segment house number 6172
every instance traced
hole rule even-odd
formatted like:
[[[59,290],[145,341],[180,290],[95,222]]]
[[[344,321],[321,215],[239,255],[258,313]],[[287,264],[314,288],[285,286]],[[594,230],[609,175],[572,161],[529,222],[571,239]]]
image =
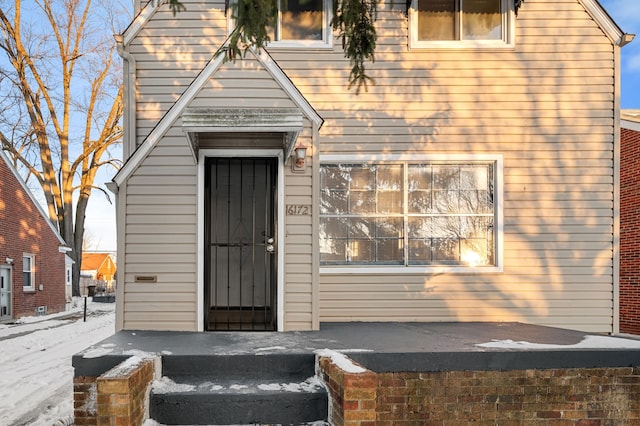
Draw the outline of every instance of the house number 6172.
[[[310,206],[308,205],[291,204],[286,206],[286,211],[287,215],[292,216],[301,216],[310,215]]]

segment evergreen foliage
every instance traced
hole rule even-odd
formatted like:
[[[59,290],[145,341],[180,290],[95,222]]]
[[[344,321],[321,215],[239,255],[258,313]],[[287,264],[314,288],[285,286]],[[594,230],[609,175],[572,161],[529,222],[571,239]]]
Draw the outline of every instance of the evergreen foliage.
[[[243,53],[251,46],[261,49],[270,41],[269,32],[269,28],[275,28],[278,11],[276,0],[239,0],[232,4],[232,16],[236,25],[229,37],[229,41],[221,50],[225,55],[227,60],[234,60]]]
[[[349,79],[349,87],[356,86],[356,94],[363,85],[366,91],[368,81],[374,82],[365,72],[365,61],[375,62],[376,31],[374,25],[377,8],[377,0],[334,0],[332,26],[341,38],[345,57],[349,58],[352,67]]]

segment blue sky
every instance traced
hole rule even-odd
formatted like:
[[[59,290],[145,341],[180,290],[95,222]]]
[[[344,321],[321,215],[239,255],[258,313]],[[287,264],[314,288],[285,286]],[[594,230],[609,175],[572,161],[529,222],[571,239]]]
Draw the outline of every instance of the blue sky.
[[[599,0],[602,5],[625,33],[636,34],[636,39],[621,49],[621,85],[622,89],[621,98],[621,107],[624,109],[640,109],[640,0]]]

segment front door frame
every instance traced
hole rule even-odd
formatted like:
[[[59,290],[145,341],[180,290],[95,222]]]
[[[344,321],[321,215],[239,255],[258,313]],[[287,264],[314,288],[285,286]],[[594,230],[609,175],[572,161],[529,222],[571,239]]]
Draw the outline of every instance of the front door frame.
[[[198,228],[197,255],[197,323],[198,331],[205,331],[204,312],[205,279],[204,275],[205,261],[205,219],[204,215],[205,209],[205,158],[210,157],[219,157],[223,158],[238,157],[246,157],[258,158],[265,157],[278,159],[276,196],[277,199],[275,217],[278,240],[275,245],[277,258],[276,270],[277,306],[277,331],[284,331],[284,219],[283,215],[284,209],[284,155],[282,149],[201,149],[198,154],[197,177],[198,181],[197,200],[197,224]]]
[[[3,316],[0,310],[0,321],[5,321],[13,319],[13,295],[14,291],[13,284],[13,269],[11,265],[0,265],[0,270],[7,271],[8,281],[6,284],[7,286],[4,292],[6,294],[8,305],[8,310],[9,312],[7,316]],[[1,310],[1,304],[0,307]]]

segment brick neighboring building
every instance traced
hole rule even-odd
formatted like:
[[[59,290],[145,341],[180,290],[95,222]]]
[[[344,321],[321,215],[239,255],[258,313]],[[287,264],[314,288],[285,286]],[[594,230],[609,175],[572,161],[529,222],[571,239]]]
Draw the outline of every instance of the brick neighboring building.
[[[620,333],[640,334],[640,110],[624,110],[621,116],[621,149],[620,180],[621,184],[620,195],[620,328]]]
[[[0,150],[0,321],[8,321],[26,316],[64,311],[67,300],[67,289],[71,283],[71,260],[66,254],[68,249],[64,241],[32,194],[6,154]]]

